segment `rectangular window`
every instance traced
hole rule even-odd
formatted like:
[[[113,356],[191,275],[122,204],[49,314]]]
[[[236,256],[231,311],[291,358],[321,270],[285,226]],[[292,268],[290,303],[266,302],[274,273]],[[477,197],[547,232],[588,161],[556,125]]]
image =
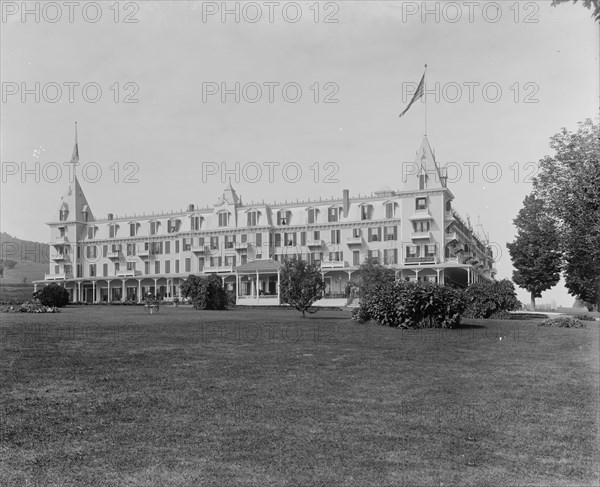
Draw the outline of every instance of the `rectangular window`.
[[[398,254],[397,249],[385,249],[384,252],[384,264],[388,265],[393,264],[397,264],[398,262]]]
[[[277,214],[277,225],[289,225],[290,221],[290,212],[288,211],[279,211]]]
[[[257,247],[261,247],[262,245],[262,233],[257,233],[256,236],[256,245]]]
[[[247,243],[247,234],[242,234],[241,237],[241,243]]]
[[[134,262],[127,262],[127,270],[130,271],[135,271],[136,269],[136,263]]]
[[[179,269],[180,265],[179,267],[180,262],[179,259],[176,259],[175,262],[175,273],[177,274],[179,273]]]
[[[217,236],[214,236],[210,237],[210,246],[211,250],[218,250],[219,248],[219,237]]]
[[[258,213],[255,211],[251,212],[250,211],[247,215],[247,226],[256,226],[258,223]]]
[[[170,274],[170,266],[171,262],[170,260],[166,260],[165,263],[165,274]]]
[[[54,270],[55,268],[55,274],[59,274],[60,272],[60,265],[55,265]]]
[[[203,273],[205,264],[205,259],[204,257],[200,257],[198,260],[198,271]]]
[[[341,242],[341,230],[331,230],[331,243],[334,244],[340,244]]]
[[[375,263],[379,263],[379,250],[369,250],[368,255],[369,259],[370,259]]]
[[[282,234],[278,233],[275,233],[274,236],[274,240],[275,244],[273,244],[277,247],[280,247],[281,245],[281,240]]]
[[[115,274],[119,272],[120,270],[120,264],[121,263],[117,262],[115,264]]]
[[[102,275],[105,276],[103,277],[108,276],[108,264],[106,263],[103,264],[103,268]]]
[[[95,227],[89,227],[88,230],[88,239],[94,239],[95,231]]]
[[[236,243],[235,235],[231,235],[229,236],[225,236],[225,248],[227,249],[231,249],[235,248],[235,241]]]
[[[180,242],[179,240],[175,240],[175,253],[179,253],[180,249]]]
[[[361,236],[361,230],[359,228],[355,228],[354,230],[353,228],[353,237],[356,238],[360,238]]]
[[[160,269],[161,265],[160,261],[155,261],[155,270],[154,268],[155,274],[160,274]]]
[[[425,245],[425,256],[428,257],[434,257],[436,254],[436,245],[434,244],[428,244],[430,245]]]
[[[136,244],[132,243],[128,243],[127,246],[127,256],[135,256],[136,254]]]
[[[319,232],[318,230],[313,232],[313,239],[316,241],[320,240],[321,236],[320,238],[320,230]]]
[[[372,206],[370,205],[362,205],[361,208],[361,220],[368,220],[370,219]]]
[[[306,246],[306,232],[304,231],[302,232],[300,232],[300,245],[302,246]]]
[[[152,221],[151,223],[150,221],[150,234],[153,235],[157,234],[158,232],[158,228],[159,222]]]
[[[144,264],[144,273],[145,275],[149,275],[150,273],[150,263],[149,261],[145,261]]]
[[[414,226],[415,232],[422,233],[428,232],[430,229],[430,223],[427,219],[427,221],[416,221],[414,222]]]
[[[179,231],[180,221],[181,220],[175,219],[171,220],[169,220],[168,225],[168,233],[175,233]]]
[[[329,252],[329,261],[332,261],[339,262],[343,261],[343,252],[339,251],[335,252]]]
[[[115,238],[116,236],[116,225],[110,225],[109,228],[109,238]]]
[[[387,241],[396,241],[397,239],[397,226],[390,226],[388,227],[384,227],[384,239]]]
[[[186,258],[185,261],[185,272],[188,273],[191,271],[191,258]]]
[[[353,266],[359,266],[360,264],[360,251],[353,251]]]
[[[308,212],[308,223],[311,224],[315,223],[317,218],[317,210],[315,209],[309,209]]]
[[[196,231],[200,229],[200,219],[198,216],[194,216],[190,218],[191,224],[191,229],[192,231]]]
[[[166,254],[170,254],[170,246],[171,242],[169,241],[165,241],[164,244],[164,253]]]
[[[90,277],[95,277],[96,275],[96,264],[90,264],[89,267],[89,273]]]
[[[409,257],[418,257],[419,255],[419,246],[412,245],[408,245],[406,248],[406,256]]]
[[[108,246],[107,245],[103,245],[102,248],[102,255],[103,257],[107,257],[108,250]]]
[[[235,268],[236,262],[236,256],[226,256],[225,259],[225,265],[228,266],[234,266]]]
[[[416,208],[416,210],[423,210],[427,208],[427,198],[423,197],[424,198],[416,198],[416,204],[415,202]]]
[[[136,236],[137,232],[137,224],[135,223],[130,223],[129,227],[130,229],[130,236]]]
[[[373,228],[369,228],[368,231],[368,241],[370,242],[377,241],[381,241],[381,227],[377,227]]]
[[[285,233],[284,236],[285,245],[288,246],[296,246],[296,234],[295,232],[293,233]]]

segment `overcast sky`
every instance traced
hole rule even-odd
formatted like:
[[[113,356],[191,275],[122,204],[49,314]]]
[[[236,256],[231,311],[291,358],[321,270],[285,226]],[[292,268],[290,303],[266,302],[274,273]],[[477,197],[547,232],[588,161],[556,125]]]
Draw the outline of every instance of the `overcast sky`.
[[[95,217],[180,209],[191,203],[203,206],[216,202],[229,176],[245,202],[341,196],[343,188],[354,195],[371,193],[384,185],[399,189],[424,135],[425,106],[420,100],[402,119],[398,117],[409,101],[409,84],[419,82],[427,62],[427,135],[441,165],[450,163],[450,187],[456,197],[455,207],[475,225],[480,222],[499,254],[498,278],[511,277],[512,268],[505,244],[514,238],[513,220],[530,188],[537,161],[549,152],[548,139],[563,127],[575,131],[578,121],[597,117],[599,28],[581,4],[550,7],[550,2],[340,2],[265,2],[227,3],[232,12],[223,18],[222,2],[122,2],[117,10],[112,2],[82,2],[71,11],[64,2],[29,4],[32,13],[23,16],[20,2],[2,2],[1,45],[2,102],[1,126],[2,196],[1,230],[24,239],[48,241],[50,229],[44,224],[52,218],[70,178],[63,163],[72,157],[75,120],[79,126],[80,180]],[[573,303],[560,285],[543,296],[542,302]],[[222,82],[230,91],[221,101]],[[232,171],[223,175],[221,162]],[[521,300],[528,302],[527,293],[520,292]]]

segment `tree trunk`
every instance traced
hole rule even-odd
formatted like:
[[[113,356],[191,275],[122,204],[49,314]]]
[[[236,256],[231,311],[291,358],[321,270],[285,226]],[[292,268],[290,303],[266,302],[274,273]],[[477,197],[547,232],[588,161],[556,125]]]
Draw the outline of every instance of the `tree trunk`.
[[[305,310],[302,310],[303,318],[305,318]]]
[[[530,293],[531,297],[531,301],[532,311],[535,311],[535,294],[533,291]]]

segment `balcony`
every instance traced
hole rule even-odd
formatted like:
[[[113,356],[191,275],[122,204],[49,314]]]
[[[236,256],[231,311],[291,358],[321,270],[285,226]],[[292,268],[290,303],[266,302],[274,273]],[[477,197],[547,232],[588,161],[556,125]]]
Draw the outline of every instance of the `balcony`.
[[[405,264],[436,264],[438,261],[437,256],[427,256],[423,257],[405,257],[405,261],[404,259]]]
[[[431,232],[429,231],[425,231],[427,232],[412,232],[411,234],[411,238],[412,240],[416,240],[427,239],[428,240],[432,238]]]
[[[125,257],[125,261],[128,262],[136,262],[138,261],[138,257],[135,255],[130,254]]]
[[[138,257],[143,258],[149,258],[150,256],[150,251],[148,250],[140,250],[138,253]]]
[[[194,253],[202,254],[209,253],[210,251],[209,247],[205,245],[192,245],[191,247],[191,251]]]
[[[323,247],[323,240],[308,240],[306,243],[307,247],[311,248],[319,248]]]
[[[141,271],[135,270],[123,270],[116,272],[116,276],[119,277],[132,277],[141,275]]]
[[[221,266],[206,266],[203,271],[206,273],[230,273],[234,272],[234,265],[223,265]]]
[[[321,264],[321,268],[324,269],[335,269],[348,267],[348,262],[346,261],[322,261]]]
[[[415,211],[409,218],[409,220],[424,220],[433,219],[428,209],[418,209],[420,210],[415,210]]]
[[[107,252],[107,257],[111,259],[119,259],[121,255],[121,252],[119,251],[114,251],[112,250]]]
[[[346,240],[346,244],[350,246],[351,245],[362,245],[363,241],[362,237],[360,236],[356,236],[358,237],[348,237]]]
[[[62,280],[66,279],[73,278],[73,274],[71,273],[57,273],[53,274],[45,274],[45,280]]]
[[[61,246],[67,244],[68,244],[68,237],[64,236],[56,236],[52,242],[52,245],[57,246]]]
[[[50,255],[50,259],[56,262],[69,262],[70,260],[69,255],[67,254],[54,253]]]
[[[247,250],[249,247],[249,243],[247,242],[238,242],[234,244],[235,250],[241,251],[243,250]]]

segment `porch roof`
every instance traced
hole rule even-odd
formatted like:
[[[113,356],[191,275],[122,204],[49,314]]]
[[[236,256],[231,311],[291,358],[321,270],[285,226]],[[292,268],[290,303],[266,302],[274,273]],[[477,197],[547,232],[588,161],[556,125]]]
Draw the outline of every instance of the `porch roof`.
[[[277,273],[283,266],[278,262],[271,260],[263,259],[265,260],[257,260],[250,262],[246,263],[236,267],[236,273],[240,274],[244,274],[269,273]]]

